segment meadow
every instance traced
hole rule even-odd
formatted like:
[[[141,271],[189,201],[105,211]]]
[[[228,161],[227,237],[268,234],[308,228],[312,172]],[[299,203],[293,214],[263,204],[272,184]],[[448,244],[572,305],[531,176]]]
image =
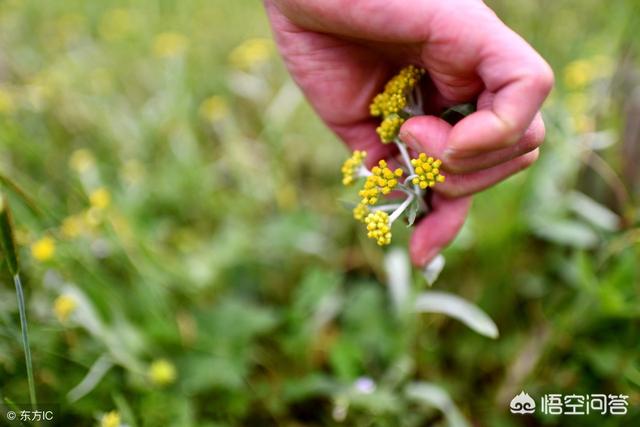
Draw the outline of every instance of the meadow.
[[[117,427],[352,426],[579,426],[618,427],[640,425],[640,40],[640,1],[555,0],[489,1],[500,17],[533,45],[553,65],[557,84],[544,109],[548,138],[534,167],[475,197],[471,215],[457,239],[444,253],[447,265],[431,288],[420,272],[409,268],[406,251],[408,229],[394,229],[394,246],[382,250],[366,237],[343,203],[354,194],[341,185],[340,167],[349,152],[320,122],[288,76],[274,46],[261,2],[209,0],[66,1],[6,0],[0,1],[0,189],[10,210],[22,281],[38,402],[55,405],[56,425]],[[0,409],[26,408],[30,399],[16,294],[6,250],[0,252]],[[572,417],[547,414],[511,415],[508,402],[523,390],[533,396],[607,394],[628,396],[628,414]],[[493,339],[448,316],[406,308],[413,298],[424,291],[459,296],[479,307],[496,325],[500,335]]]

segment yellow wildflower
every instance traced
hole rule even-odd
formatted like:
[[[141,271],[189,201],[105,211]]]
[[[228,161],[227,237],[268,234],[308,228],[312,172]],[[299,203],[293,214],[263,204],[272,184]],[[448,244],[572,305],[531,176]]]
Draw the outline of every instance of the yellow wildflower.
[[[165,359],[158,359],[151,364],[149,368],[148,375],[151,381],[156,385],[161,386],[165,386],[175,382],[177,375],[175,367],[171,362]]]
[[[204,100],[201,104],[199,109],[199,113],[202,118],[210,122],[214,123],[219,121],[223,119],[229,115],[229,110],[228,105],[224,98],[220,96],[214,95]]]
[[[359,203],[353,210],[353,218],[359,221],[363,221],[364,219],[370,212],[367,205],[363,204],[364,203]]]
[[[54,305],[53,309],[56,316],[58,320],[62,323],[67,321],[69,317],[75,310],[77,306],[77,302],[72,296],[68,295],[61,295],[54,300]]]
[[[98,31],[100,35],[103,39],[111,41],[120,39],[126,36],[133,30],[134,26],[130,13],[127,9],[121,8],[115,8],[106,12],[102,17],[99,24]]]
[[[121,419],[120,414],[116,411],[115,410],[110,412],[103,415],[100,422],[100,427],[119,427],[121,424]]]
[[[106,209],[109,205],[111,200],[111,196],[108,190],[104,187],[101,187],[91,193],[89,197],[91,206],[97,209]]]
[[[33,258],[41,262],[44,262],[52,259],[55,253],[55,241],[51,237],[47,236],[35,242],[31,246],[31,251]]]
[[[441,160],[431,157],[427,157],[425,153],[421,153],[417,159],[411,159],[411,163],[414,168],[415,175],[418,175],[412,179],[412,183],[419,186],[421,189],[425,189],[429,187],[433,187],[436,183],[445,181],[445,176],[440,173]]]
[[[186,36],[175,32],[165,32],[157,35],[154,40],[153,49],[154,55],[159,58],[168,58],[177,56],[183,53],[188,47],[189,41]]]
[[[411,65],[404,68],[385,85],[384,91],[375,97],[370,106],[370,112],[372,116],[379,116],[384,117],[394,114],[398,114],[407,104],[407,95],[415,86],[425,71]]]
[[[383,211],[376,211],[367,215],[364,221],[367,228],[367,236],[372,239],[376,240],[377,244],[381,246],[390,244],[392,235],[391,232],[391,226],[389,222],[389,215]]]
[[[4,88],[0,87],[0,114],[9,114],[13,112],[15,108],[14,98],[10,92]]]
[[[361,166],[363,161],[366,157],[367,153],[364,151],[355,150],[352,154],[352,156],[345,161],[341,169],[343,176],[342,184],[346,186],[353,183],[354,177],[357,178],[358,172]]]
[[[368,176],[363,189],[359,192],[359,196],[362,198],[361,203],[371,205],[376,204],[380,194],[385,195],[389,194],[398,183],[397,178],[401,177],[403,173],[402,169],[398,168],[393,171],[388,167],[385,160],[380,160],[377,167],[376,165],[371,171],[372,175]]]
[[[69,163],[70,167],[79,173],[83,173],[93,167],[95,163],[95,159],[92,153],[87,149],[76,149],[72,154],[70,158]]]
[[[229,56],[229,62],[236,68],[244,70],[248,70],[264,63],[268,61],[274,50],[273,43],[270,39],[264,38],[253,38],[245,41],[234,49],[232,51]]]
[[[392,115],[384,118],[379,127],[377,127],[376,131],[380,137],[381,141],[384,143],[388,143],[393,141],[397,135],[401,127],[405,120],[397,115]]]

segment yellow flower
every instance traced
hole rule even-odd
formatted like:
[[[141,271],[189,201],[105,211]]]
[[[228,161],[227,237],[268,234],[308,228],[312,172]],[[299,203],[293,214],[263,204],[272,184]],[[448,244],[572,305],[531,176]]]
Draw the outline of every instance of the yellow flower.
[[[72,154],[70,158],[69,163],[70,167],[79,173],[83,173],[91,168],[95,165],[95,159],[93,155],[90,150],[84,149],[76,149]]]
[[[11,93],[7,90],[1,87],[0,88],[0,114],[8,114],[12,113],[15,109],[15,104],[14,99]]]
[[[377,127],[376,131],[380,137],[381,141],[384,143],[389,143],[393,141],[397,135],[401,127],[405,120],[397,115],[392,115],[384,118],[379,127]]]
[[[375,97],[370,106],[370,112],[372,116],[380,116],[384,118],[389,115],[400,113],[407,104],[407,95],[415,86],[425,71],[411,65],[404,68],[385,85],[384,91]]]
[[[53,309],[56,316],[61,323],[66,321],[69,317],[75,310],[77,306],[77,302],[72,296],[68,295],[61,295],[54,300],[54,305]]]
[[[359,221],[363,221],[364,219],[370,212],[367,205],[363,204],[364,203],[359,203],[353,210],[353,218]]]
[[[422,190],[433,186],[437,183],[445,182],[445,176],[441,174],[439,169],[442,163],[441,160],[431,157],[427,157],[425,153],[421,153],[417,159],[411,159],[411,163],[414,168],[415,175],[418,175],[412,179],[412,183],[419,186]]]
[[[232,51],[229,56],[229,62],[233,67],[244,70],[248,70],[264,63],[267,62],[272,55],[274,50],[273,43],[270,39],[262,38],[253,38],[245,41],[234,49]]]
[[[208,121],[213,123],[221,120],[228,116],[229,112],[228,104],[223,97],[214,95],[204,100],[201,104],[199,109],[199,113],[202,118]]]
[[[346,186],[352,184],[354,180],[354,175],[357,179],[358,172],[361,166],[363,161],[366,157],[367,153],[364,151],[355,150],[352,154],[352,156],[345,161],[341,169],[343,176],[342,184]]]
[[[372,239],[376,240],[377,244],[381,246],[390,244],[392,235],[391,232],[391,226],[389,222],[389,215],[383,211],[376,211],[367,215],[364,221],[367,228],[367,236]]]
[[[115,410],[110,412],[103,415],[100,422],[100,427],[119,427],[121,424],[121,419],[120,414],[116,411]]]
[[[31,247],[31,251],[33,258],[41,262],[44,262],[52,259],[55,253],[55,241],[50,237],[46,236],[37,241],[33,243]]]
[[[60,228],[61,234],[66,238],[72,239],[80,235],[84,231],[85,225],[84,219],[79,215],[73,215],[64,219]]]
[[[402,168],[397,168],[394,172],[388,167],[386,161],[380,160],[377,167],[376,165],[371,171],[372,175],[368,176],[363,188],[359,193],[362,204],[373,205],[377,203],[380,194],[385,195],[389,194],[398,183],[397,178],[401,177],[403,173]]]
[[[134,26],[132,21],[130,12],[126,9],[122,8],[115,8],[108,11],[102,16],[98,29],[100,35],[103,39],[112,41],[113,40],[121,39],[131,32]]]
[[[108,190],[103,187],[101,187],[91,193],[89,197],[91,206],[97,209],[106,209],[109,205],[111,200],[111,196]]]
[[[165,359],[158,359],[153,362],[150,366],[148,373],[149,377],[154,384],[162,387],[170,384],[175,382],[177,375],[175,367],[171,362]]]
[[[177,56],[183,53],[188,48],[189,40],[182,34],[174,32],[165,32],[157,35],[154,40],[153,49],[154,55],[159,58],[168,58]]]

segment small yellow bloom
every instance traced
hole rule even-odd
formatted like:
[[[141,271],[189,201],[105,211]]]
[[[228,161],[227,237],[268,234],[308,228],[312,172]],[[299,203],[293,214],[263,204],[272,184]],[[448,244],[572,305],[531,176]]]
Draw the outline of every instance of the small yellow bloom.
[[[204,100],[201,104],[199,109],[199,113],[201,117],[207,121],[214,123],[219,121],[225,118],[229,115],[229,108],[227,103],[224,98],[220,96],[214,95]]]
[[[55,251],[55,241],[51,237],[47,236],[33,243],[31,247],[31,251],[33,258],[41,262],[45,262],[53,258]]]
[[[364,221],[367,228],[367,236],[375,240],[379,246],[387,245],[390,244],[392,235],[391,232],[391,226],[389,222],[389,215],[383,211],[376,211],[367,215]]]
[[[69,163],[70,167],[79,173],[85,172],[91,168],[95,165],[95,159],[92,153],[87,149],[76,149],[72,154],[70,158]]]
[[[61,295],[54,300],[54,305],[53,309],[56,316],[61,323],[66,322],[71,314],[74,312],[77,306],[77,302],[72,296],[68,295]]]
[[[421,153],[417,159],[411,159],[411,163],[414,168],[415,175],[418,175],[412,179],[412,183],[419,186],[422,189],[433,187],[437,183],[445,182],[445,176],[440,173],[441,160],[431,157],[427,157],[425,153]]]
[[[363,221],[366,216],[370,213],[368,206],[362,203],[359,203],[353,210],[353,218],[359,221]]]
[[[367,177],[363,189],[359,191],[359,195],[363,204],[372,205],[376,204],[379,198],[380,194],[385,195],[389,194],[398,184],[398,180],[403,174],[402,168],[398,168],[393,171],[388,167],[385,160],[380,160],[377,167],[376,165],[371,171],[371,175]]]
[[[384,118],[380,125],[376,129],[376,131],[380,137],[381,141],[384,143],[389,143],[393,141],[398,134],[401,127],[405,120],[397,115],[391,115]]]
[[[352,154],[352,156],[345,161],[341,169],[343,175],[343,179],[342,181],[343,185],[347,186],[353,183],[354,179],[358,177],[358,172],[362,165],[363,161],[366,157],[367,153],[364,151],[355,150]]]
[[[165,32],[157,35],[154,40],[153,51],[154,55],[159,58],[168,58],[178,56],[185,52],[189,45],[189,41],[187,37],[179,33],[173,32]]]
[[[85,227],[85,223],[83,217],[79,215],[73,215],[64,219],[62,224],[60,228],[61,234],[66,238],[72,239],[80,235],[84,231]]]
[[[380,116],[384,118],[387,116],[400,113],[403,108],[407,105],[407,94],[414,88],[425,71],[412,65],[404,68],[385,85],[384,91],[375,97],[370,106],[370,112],[372,116]]]
[[[10,92],[4,88],[0,87],[0,114],[8,114],[12,113],[15,109],[15,105],[14,98]]]
[[[106,12],[101,19],[99,24],[98,31],[100,35],[103,39],[111,41],[120,39],[128,35],[132,31],[134,27],[130,12],[126,9],[122,8],[115,8]]]
[[[229,62],[234,67],[243,70],[248,70],[267,62],[272,56],[274,49],[273,43],[270,39],[264,38],[254,38],[247,40],[232,50],[229,56]]]
[[[175,366],[169,361],[165,359],[158,359],[153,362],[150,366],[148,373],[149,378],[155,385],[160,386],[165,386],[173,383],[176,379],[177,375]]]
[[[100,422],[100,427],[119,427],[121,424],[121,419],[120,414],[116,411],[115,410],[110,412],[103,415]]]
[[[110,204],[111,200],[111,196],[108,190],[103,187],[101,187],[91,193],[89,199],[90,199],[90,203],[93,208],[100,209],[106,209]]]

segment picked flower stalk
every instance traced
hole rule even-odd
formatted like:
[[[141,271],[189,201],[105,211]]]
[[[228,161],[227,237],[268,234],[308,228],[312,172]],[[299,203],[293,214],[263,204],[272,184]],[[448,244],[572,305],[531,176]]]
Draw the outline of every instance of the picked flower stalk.
[[[427,193],[436,185],[445,181],[445,177],[440,170],[442,161],[421,153],[415,158],[411,158],[406,145],[398,136],[400,128],[405,121],[413,116],[423,114],[422,100],[418,84],[425,71],[412,66],[404,68],[386,84],[383,92],[375,96],[370,106],[370,111],[372,116],[381,118],[381,125],[376,129],[382,144],[395,143],[400,154],[398,161],[400,166],[392,169],[385,160],[380,160],[377,165],[369,170],[363,163],[368,153],[357,150],[345,161],[341,169],[345,186],[350,186],[360,180],[364,181],[358,193],[360,200],[353,210],[353,218],[365,224],[368,237],[375,240],[379,246],[390,245],[392,237],[392,224],[400,218],[405,217],[410,227],[418,215],[426,214],[429,210],[424,200]],[[402,198],[397,198],[398,193]]]

